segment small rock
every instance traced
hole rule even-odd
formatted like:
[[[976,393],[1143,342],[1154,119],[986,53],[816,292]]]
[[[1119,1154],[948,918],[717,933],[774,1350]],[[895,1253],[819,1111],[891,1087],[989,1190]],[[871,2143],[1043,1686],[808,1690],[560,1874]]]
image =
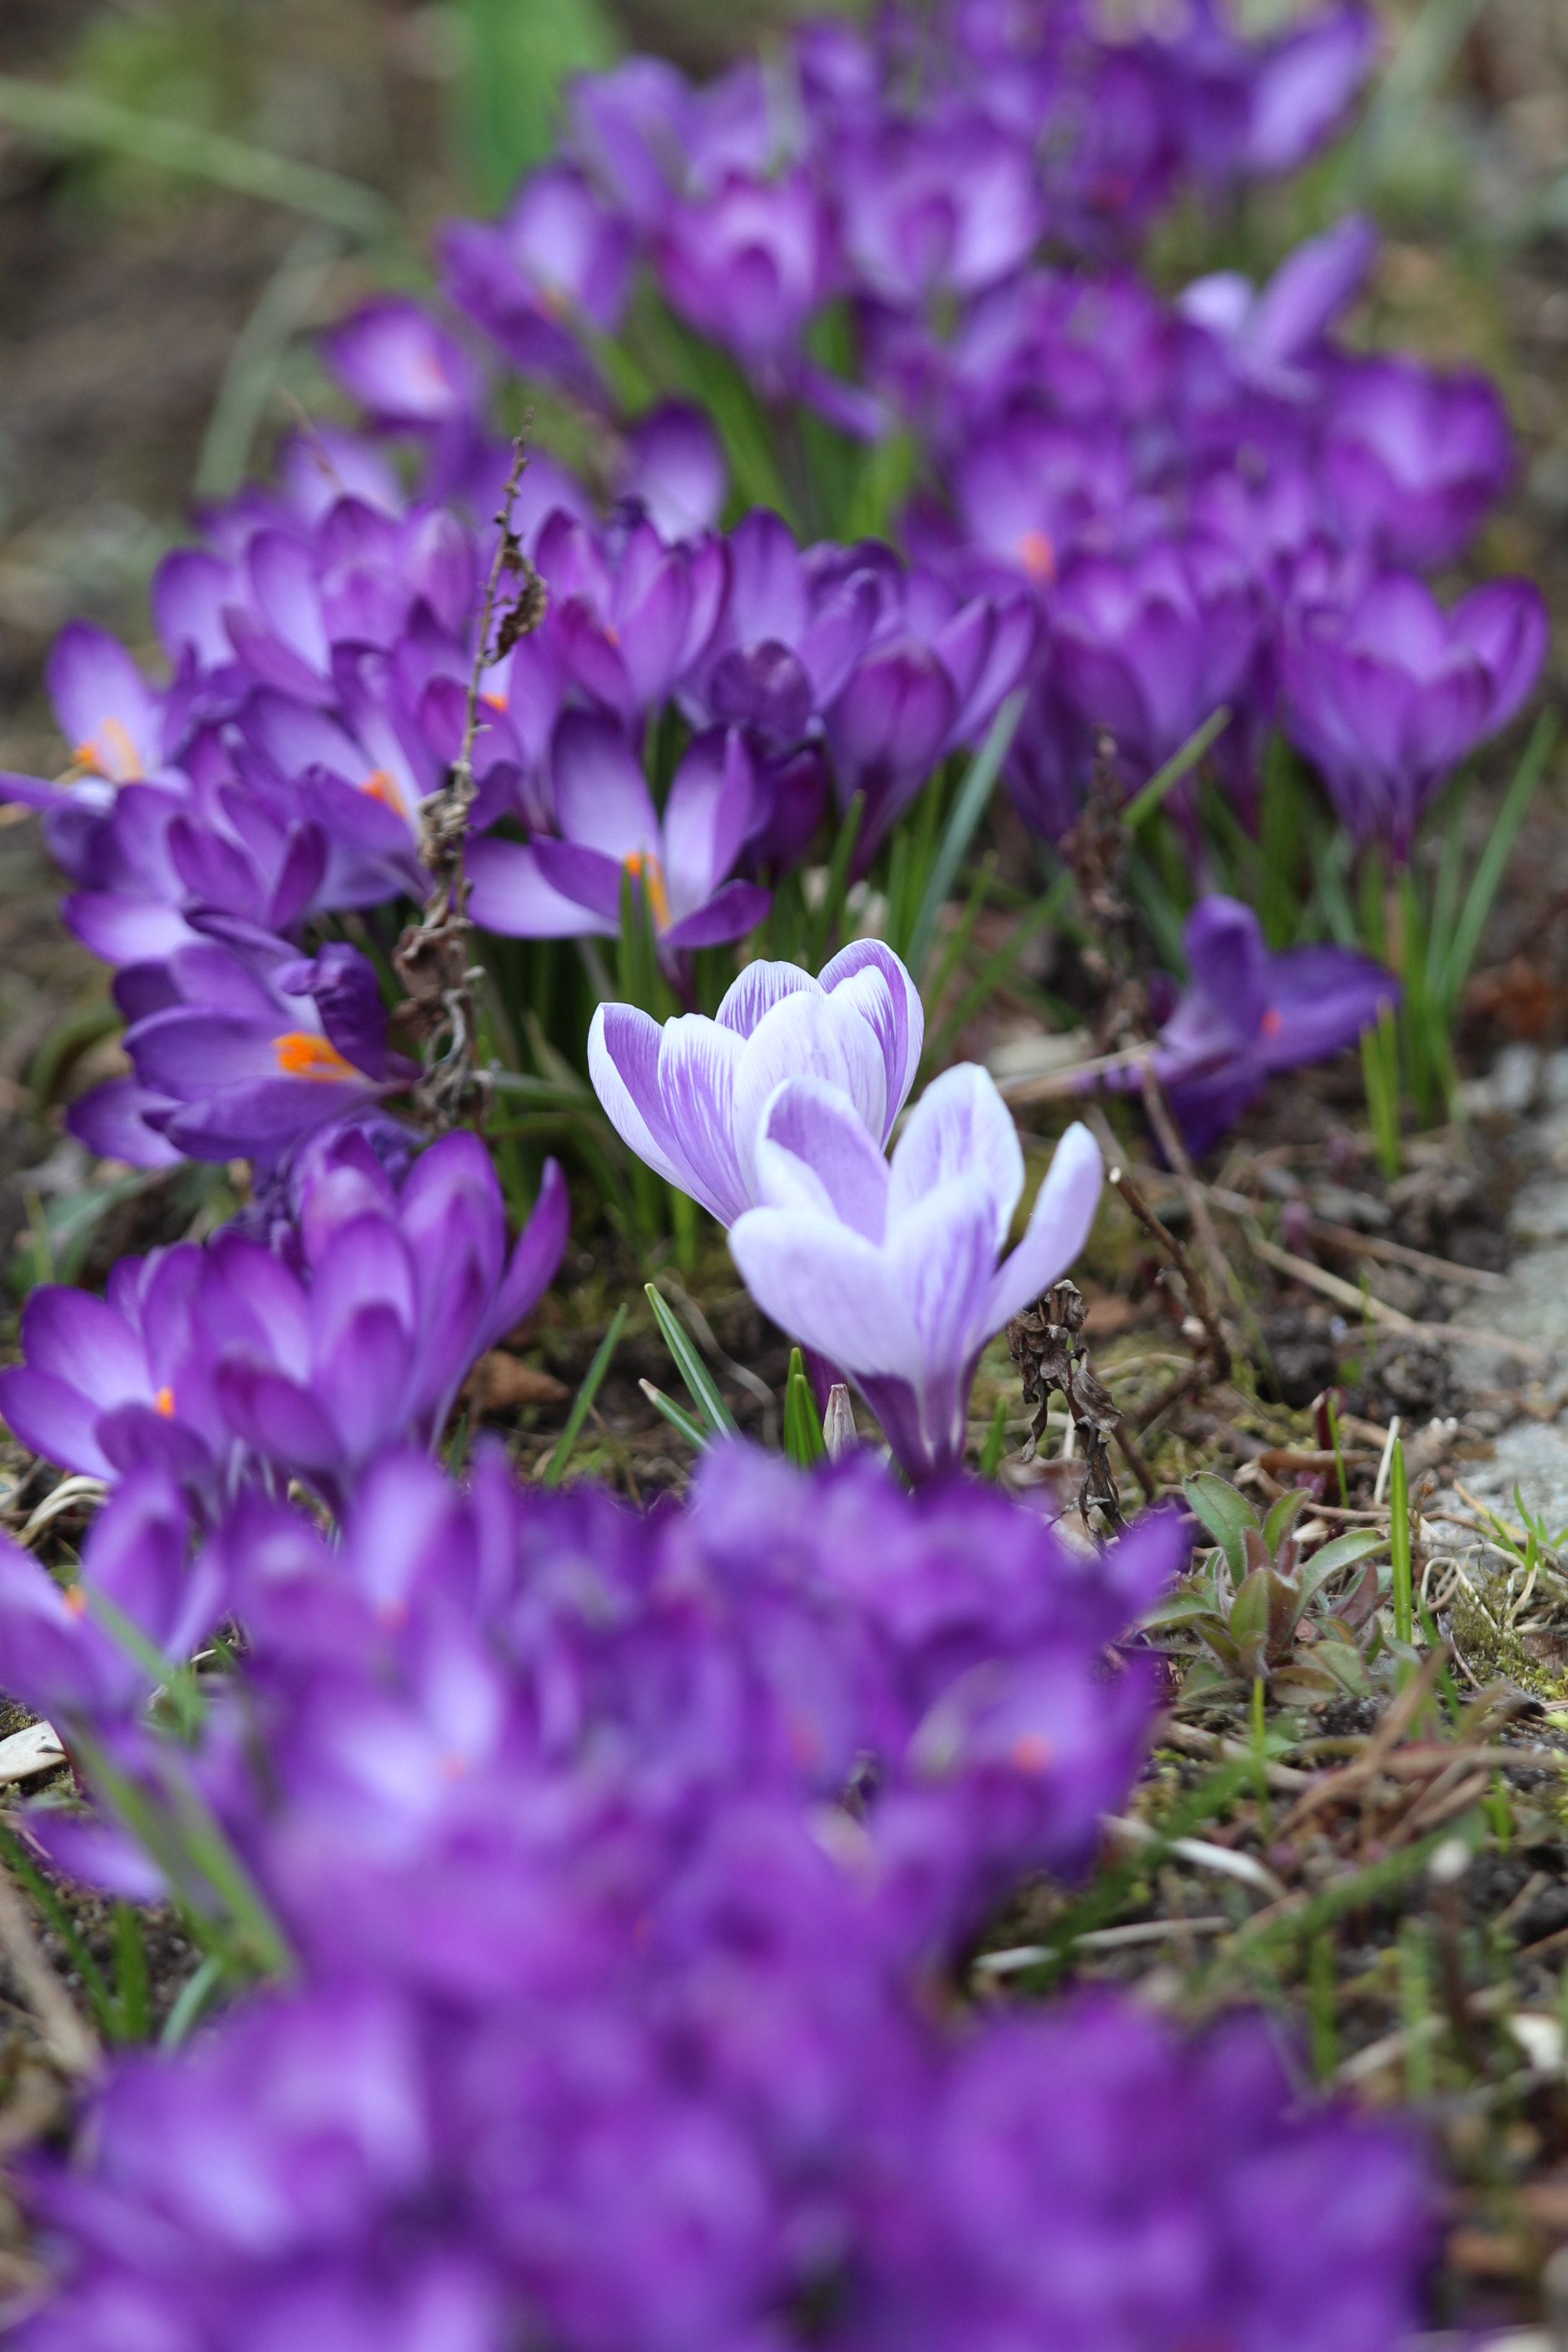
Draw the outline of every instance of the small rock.
[[[1521,1240],[1541,1243],[1568,1240],[1568,1181],[1554,1179],[1533,1181],[1521,1189],[1510,1212],[1510,1229]]]
[[[1518,1042],[1502,1049],[1486,1079],[1468,1082],[1461,1090],[1465,1108],[1474,1117],[1516,1118],[1525,1116],[1534,1104],[1542,1076],[1542,1057],[1538,1048]]]
[[[1544,1055],[1542,1072],[1542,1096],[1544,1106],[1550,1110],[1568,1107],[1568,1048],[1559,1048]]]

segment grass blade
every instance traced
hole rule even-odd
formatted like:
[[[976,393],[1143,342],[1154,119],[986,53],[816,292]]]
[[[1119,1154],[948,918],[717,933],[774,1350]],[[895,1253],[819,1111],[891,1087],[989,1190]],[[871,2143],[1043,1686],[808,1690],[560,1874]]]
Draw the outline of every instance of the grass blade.
[[[584,1422],[606,1372],[624,1328],[628,1310],[625,1302],[619,1307],[579,1389],[564,1427],[540,1480],[543,1486],[552,1487],[560,1483]]]
[[[392,240],[400,226],[394,208],[376,192],[342,175],[174,119],[147,115],[85,91],[39,83],[19,77],[0,76],[0,119],[22,132],[64,146],[111,153],[204,180],[327,222],[360,242],[375,243]]]
[[[664,1340],[704,1422],[714,1435],[736,1433],[736,1424],[689,1336],[653,1283],[644,1286]]]
[[[23,1885],[60,1939],[75,1969],[101,2032],[109,2041],[120,2039],[120,2007],[68,1911],[17,1836],[5,1824],[0,1822],[0,1853],[11,1873]]]
[[[979,1461],[979,1475],[982,1479],[994,1482],[998,1478],[1005,1440],[1008,1414],[1008,1402],[1005,1397],[998,1398]]]
[[[1142,788],[1122,812],[1121,823],[1134,832],[1152,815],[1173,788],[1197,763],[1230,721],[1232,714],[1228,706],[1221,706],[1203,723]]]
[[[826,1457],[826,1448],[811,1387],[806,1375],[801,1349],[792,1348],[786,1381],[784,1438],[785,1456],[799,1468],[809,1469]]]
[[[709,1442],[708,1433],[668,1396],[646,1379],[640,1379],[638,1384],[640,1391],[656,1410],[679,1434],[699,1450],[705,1449]]]
[[[819,970],[832,929],[843,909],[849,867],[867,803],[864,793],[858,791],[852,796],[835,843],[822,901],[811,918],[807,933],[805,968],[814,973]]]
[[[1556,739],[1559,722],[1555,710],[1542,711],[1526,747],[1477,870],[1444,965],[1440,999],[1443,1011],[1450,1017],[1465,985],[1499,884]]]
[[[957,795],[935,855],[909,941],[907,961],[918,986],[941,911],[994,790],[999,773],[1017,731],[1026,699],[1026,689],[1018,688],[1004,700]]]

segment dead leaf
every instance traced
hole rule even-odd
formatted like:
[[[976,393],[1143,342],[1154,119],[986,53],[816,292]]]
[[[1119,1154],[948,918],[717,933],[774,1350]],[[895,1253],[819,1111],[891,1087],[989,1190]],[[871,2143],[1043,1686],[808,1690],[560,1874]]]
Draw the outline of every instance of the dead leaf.
[[[500,1349],[493,1349],[481,1357],[475,1368],[467,1391],[484,1413],[521,1410],[523,1406],[561,1403],[570,1396],[570,1389],[552,1375]]]

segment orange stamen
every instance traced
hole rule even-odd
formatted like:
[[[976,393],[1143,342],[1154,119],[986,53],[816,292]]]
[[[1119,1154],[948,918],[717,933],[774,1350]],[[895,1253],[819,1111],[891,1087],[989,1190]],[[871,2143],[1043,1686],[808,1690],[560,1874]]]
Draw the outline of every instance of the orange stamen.
[[[624,861],[626,871],[640,882],[646,891],[657,929],[662,931],[669,928],[671,918],[668,898],[660,861],[653,853],[632,852]]]
[[[394,779],[385,770],[377,768],[364,780],[360,788],[366,794],[376,799],[400,816],[407,817],[406,805],[401,792]]]
[[[1279,1034],[1283,1025],[1281,1014],[1277,1008],[1269,1007],[1264,1011],[1260,1024],[1260,1032],[1263,1036],[1271,1038]]]
[[[1043,584],[1053,583],[1057,575],[1057,563],[1053,545],[1048,536],[1038,528],[1029,528],[1023,532],[1016,543],[1016,553],[1031,578]]]
[[[1039,1732],[1025,1732],[1016,1739],[1011,1749],[1011,1759],[1015,1769],[1021,1772],[1035,1775],[1044,1772],[1052,1762],[1054,1753],[1051,1742]]]
[[[271,1041],[279,1069],[284,1074],[313,1080],[333,1081],[355,1076],[353,1065],[324,1037],[312,1033],[296,1031],[283,1034]]]
[[[175,1409],[174,1394],[171,1386],[163,1385],[156,1391],[153,1402],[156,1412],[163,1417],[173,1418]]]
[[[72,1583],[65,1589],[63,1595],[64,1605],[72,1616],[80,1618],[85,1615],[88,1606],[87,1593],[79,1583]]]
[[[77,747],[72,756],[76,765],[83,771],[121,783],[141,779],[144,773],[137,748],[125,724],[112,714],[102,720],[98,734]]]

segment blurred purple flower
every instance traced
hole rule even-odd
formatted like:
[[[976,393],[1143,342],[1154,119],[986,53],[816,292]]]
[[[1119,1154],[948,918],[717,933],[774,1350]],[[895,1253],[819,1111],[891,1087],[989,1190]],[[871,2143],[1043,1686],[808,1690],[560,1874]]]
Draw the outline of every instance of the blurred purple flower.
[[[556,724],[551,750],[557,837],[539,831],[526,845],[489,835],[470,844],[471,914],[484,928],[507,936],[539,938],[619,934],[625,878],[649,916],[660,953],[666,956],[740,939],[763,919],[771,895],[755,884],[731,877],[753,821],[754,775],[739,730],[712,730],[694,739],[679,764],[661,818],[636,756],[617,724],[603,715],[568,710]]]
[[[1386,1006],[1396,1007],[1401,985],[1391,971],[1369,958],[1331,945],[1310,946],[1276,953],[1267,948],[1256,913],[1236,899],[1215,894],[1197,900],[1183,930],[1189,981],[1156,1040],[1151,1061],[1191,1151],[1202,1152],[1230,1127],[1276,1072],[1327,1057],[1355,1043]],[[1123,1076],[1110,1083],[1137,1084]]]
[[[884,1148],[919,1067],[924,1033],[923,1009],[912,981],[899,958],[877,940],[842,949],[816,979],[792,964],[755,961],[731,983],[713,1021],[690,1013],[658,1025],[637,1006],[610,1003],[596,1010],[589,1036],[589,1072],[605,1109],[623,1139],[646,1163],[696,1200],[729,1226],[757,1201],[756,1134],[773,1090],[785,1078],[809,1076],[840,1090],[879,1148]]]
[[[655,257],[661,285],[673,308],[700,331],[735,353],[744,364],[774,380],[797,357],[801,331],[830,291],[829,224],[810,175],[795,167],[767,182],[732,173],[708,198],[671,205],[658,231]]]
[[[628,223],[608,209],[574,165],[549,164],[527,179],[500,223],[457,222],[448,226],[441,240],[442,283],[454,303],[490,334],[521,373],[552,381],[595,399],[600,395],[599,372],[585,347],[582,330],[612,336],[618,327],[629,284],[633,238]]]
[[[671,698],[700,663],[714,635],[725,597],[728,564],[725,542],[711,533],[668,545],[651,520],[625,511],[598,532],[558,511],[546,520],[533,556],[551,597],[545,627],[552,655],[565,677],[594,702],[630,727]]]
[[[1475,590],[1445,613],[1424,583],[1407,574],[1387,573],[1375,581],[1347,607],[1319,605],[1302,611],[1284,635],[1281,656],[1285,731],[1318,768],[1342,821],[1357,841],[1381,840],[1402,860],[1408,857],[1421,812],[1438,785],[1479,742],[1508,723],[1527,699],[1539,675],[1550,631],[1545,605],[1537,589],[1523,580],[1500,580]]]
[[[1087,730],[1110,729],[1127,783],[1134,787],[1152,775],[1222,704],[1236,713],[1222,742],[1237,766],[1233,783],[1245,792],[1259,719],[1268,718],[1271,697],[1262,604],[1248,569],[1223,541],[1195,535],[1184,541],[1156,541],[1122,560],[1079,554],[1065,567],[1048,612],[1051,671],[1057,691]]]
[[[769,1100],[754,1144],[759,1207],[747,1211],[731,1229],[731,1251],[756,1302],[784,1330],[844,1370],[866,1394],[903,1467],[919,1480],[963,1463],[970,1387],[985,1343],[1066,1271],[1085,1243],[1098,1203],[1102,1173],[1100,1150],[1085,1129],[1074,1125],[1058,1148],[1019,1247],[999,1264],[1024,1181],[1024,1160],[1012,1118],[984,1071],[965,1064],[945,1071],[925,1090],[896,1147],[890,1168],[842,1091],[814,1077],[788,1078]]]
[[[479,372],[462,347],[438,325],[423,305],[403,297],[384,296],[374,300],[337,326],[323,340],[324,356],[336,380],[380,426],[395,429],[445,427],[476,415],[485,390]]]
[[[1011,274],[1024,261],[1041,232],[1044,211],[1027,151],[985,116],[963,104],[939,107],[919,121],[885,116],[844,142],[833,163],[844,257],[859,290],[889,305],[918,308],[939,295],[969,297]]]
[[[1506,488],[1514,465],[1514,439],[1496,385],[1476,373],[1439,374],[1415,360],[1389,356],[1340,360],[1330,382],[1321,471],[1331,510],[1344,536],[1369,543],[1385,562],[1396,566],[1436,566],[1462,552],[1487,511]]]
[[[669,400],[659,403],[626,432],[624,457],[616,476],[619,496],[639,502],[665,541],[696,539],[718,523],[728,490],[728,468],[716,432],[704,412],[687,401]]]
[[[1380,39],[1374,12],[1352,2],[1306,19],[1263,49],[1253,73],[1248,119],[1239,157],[1242,170],[1266,177],[1296,170],[1337,131],[1374,61]]]

